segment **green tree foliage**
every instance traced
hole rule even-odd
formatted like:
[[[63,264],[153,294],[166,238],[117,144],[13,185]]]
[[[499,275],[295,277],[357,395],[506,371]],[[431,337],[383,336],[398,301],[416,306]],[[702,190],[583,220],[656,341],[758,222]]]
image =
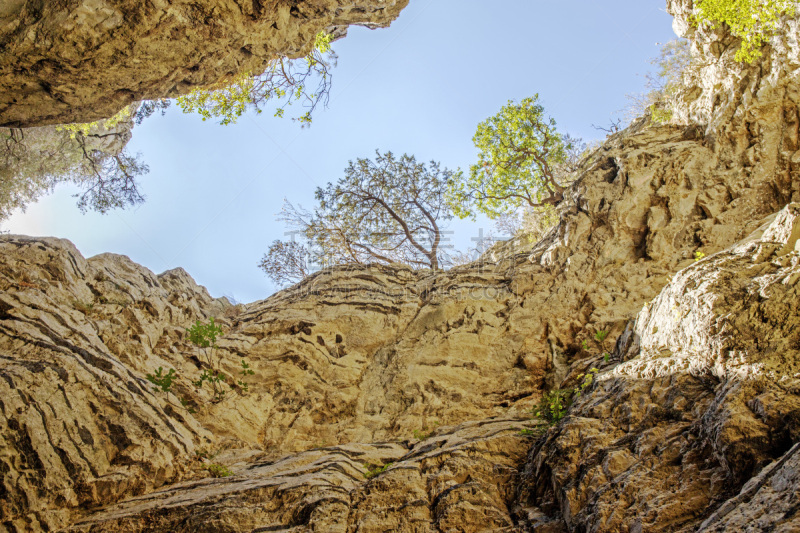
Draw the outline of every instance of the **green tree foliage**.
[[[138,156],[132,156],[124,150],[132,127],[159,110],[163,114],[171,102],[165,98],[130,105],[109,119],[88,123],[26,129],[0,128],[0,222],[53,189],[58,183],[74,183],[84,190],[77,196],[79,209],[94,210],[104,213],[112,209],[133,206],[144,201],[136,180],[150,170]],[[197,112],[205,119],[218,118],[222,124],[234,123],[248,108],[260,112],[268,101],[281,102],[276,111],[276,116],[283,116],[289,104],[300,103],[305,111],[295,119],[305,125],[311,122],[312,114],[319,104],[327,105],[336,56],[331,47],[332,36],[323,32],[317,35],[312,51],[304,58],[293,60],[283,57],[270,61],[262,75],[244,73],[203,89],[197,89],[176,101],[184,112]]]
[[[162,366],[157,369],[153,374],[147,374],[145,378],[163,392],[170,392],[174,381],[177,379],[177,375],[174,369],[169,369],[168,373],[164,373]]]
[[[247,72],[239,74],[232,79],[224,80],[213,86],[194,90],[190,93],[177,99],[178,106],[186,113],[199,113],[204,121],[216,117],[223,126],[234,123],[249,109],[254,109],[258,113],[262,113],[262,108],[268,101],[282,101],[274,115],[280,117],[285,115],[286,108],[296,102],[300,102],[307,111],[295,119],[304,124],[311,124],[313,112],[320,103],[327,105],[332,80],[331,69],[335,62],[336,56],[331,47],[332,36],[323,32],[317,35],[311,53],[304,58],[294,60],[282,57],[269,62],[264,72],[258,75]],[[317,83],[314,89],[309,87],[315,79]]]
[[[212,316],[207,323],[197,320],[196,323],[186,330],[188,341],[195,345],[207,367],[203,369],[200,378],[193,383],[196,387],[201,388],[205,382],[210,383],[212,387],[215,401],[219,401],[223,399],[225,392],[222,388],[222,384],[225,380],[220,368],[221,362],[218,354],[214,357],[215,353],[218,348],[216,341],[222,334],[222,330],[220,326],[216,324]]]
[[[22,130],[5,128],[0,131],[0,150],[2,154],[0,158],[0,221],[7,219],[15,209],[24,209],[26,205],[37,200],[40,196],[52,190],[58,180],[54,174],[43,170],[50,159],[57,159],[59,166],[66,163],[65,167],[69,169],[70,157],[65,157],[65,151],[58,148],[63,143],[63,139],[53,142],[51,150],[42,150],[47,157],[36,157],[35,152],[40,151],[29,147],[30,135],[27,144],[25,140],[26,132]]]
[[[92,209],[103,213],[115,208],[135,205],[143,201],[137,181],[140,176],[148,172],[148,167],[136,156],[129,155],[124,148],[130,137],[131,122],[130,117],[115,123],[102,122],[72,127],[51,126],[26,129],[0,128],[0,221],[8,217],[15,209],[22,209],[61,182],[77,184],[84,191],[77,195],[79,207],[84,211]]]
[[[478,210],[492,218],[517,211],[521,206],[536,207],[553,207],[563,200],[565,188],[570,180],[570,173],[574,168],[570,153],[575,147],[576,141],[557,132],[555,119],[546,117],[544,109],[538,102],[538,94],[517,103],[511,101],[496,115],[479,124],[473,141],[479,150],[478,163],[471,166],[469,176],[460,175],[452,183],[448,197],[455,214],[462,218],[474,216]]]
[[[524,206],[513,213],[503,214],[495,220],[496,229],[501,233],[517,239],[522,243],[533,244],[541,240],[559,221],[558,211],[549,206],[535,207]]]
[[[349,163],[344,178],[316,191],[317,207],[310,213],[287,202],[280,217],[308,240],[313,262],[323,265],[340,264],[392,263],[401,262],[416,267],[439,268],[444,258],[442,224],[451,219],[453,215],[446,201],[446,192],[456,173],[439,167],[438,162],[418,163],[414,157],[406,154],[398,158],[390,152],[383,154],[376,152],[376,160],[362,159]],[[269,265],[276,261],[282,261],[282,255],[266,255],[260,267],[270,274]]]
[[[722,24],[726,24],[730,29],[732,34],[742,40],[742,44],[735,57],[737,61],[751,63],[762,55],[761,47],[773,34],[782,15],[794,16],[796,12],[796,3],[792,0],[695,0],[694,22],[698,25],[715,28]]]

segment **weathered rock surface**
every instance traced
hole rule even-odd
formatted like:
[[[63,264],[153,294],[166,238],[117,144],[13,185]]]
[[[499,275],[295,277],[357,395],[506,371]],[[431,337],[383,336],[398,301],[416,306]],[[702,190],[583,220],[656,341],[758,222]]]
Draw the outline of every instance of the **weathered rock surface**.
[[[529,446],[528,438],[520,435],[520,428],[529,427],[530,421],[487,420],[451,428],[441,428],[435,436],[412,445],[407,442],[389,442],[381,444],[349,444],[312,450],[276,461],[253,460],[234,467],[232,477],[182,483],[126,502],[97,514],[70,529],[85,532],[148,531],[234,532],[265,531],[383,532],[388,531],[495,531],[512,528],[514,524],[509,511],[520,464]],[[365,463],[371,470],[384,465],[385,471],[367,481]]]
[[[2,405],[11,435],[5,457],[5,469],[21,475],[4,477],[3,523],[20,528],[64,525],[69,509],[113,502],[123,493],[134,494],[182,477],[199,449],[250,448],[272,459],[323,445],[411,438],[437,427],[525,410],[541,386],[547,360],[525,359],[515,350],[525,335],[503,321],[512,295],[497,275],[469,271],[437,277],[400,267],[326,271],[266,301],[239,308],[211,298],[181,270],[156,275],[122,257],[107,254],[84,260],[66,240],[4,237],[1,271],[4,279],[2,337],[7,355],[0,372],[7,379],[9,399],[21,394],[19,401]],[[192,384],[206,367],[184,338],[184,328],[209,316],[219,316],[227,334],[220,341],[221,367],[233,388],[224,400],[215,404],[209,387],[199,390]],[[171,394],[156,394],[144,377],[159,367],[176,369],[179,376]],[[74,429],[84,436],[67,446],[42,436],[38,418],[52,415],[53,435]],[[35,491],[39,477],[79,494],[73,498],[55,499],[52,489]],[[127,402],[142,410],[133,421],[108,427],[96,419],[117,421]],[[93,394],[74,401],[54,390],[90,390]],[[236,384],[244,360],[256,374],[243,378],[249,391]],[[116,482],[114,490],[90,491],[81,488],[99,482]],[[107,378],[108,364],[124,370],[125,380]],[[107,458],[85,457],[103,441]],[[39,470],[44,456],[54,464],[44,475]],[[94,374],[73,378],[88,362]],[[164,457],[144,460],[157,447]],[[38,378],[48,367],[53,369],[42,384]],[[24,395],[43,387],[36,400]],[[39,345],[42,335],[51,340],[45,348]],[[70,410],[67,420],[54,413]],[[541,365],[533,373],[525,365]]]
[[[798,492],[795,449],[782,461],[780,474],[771,462],[780,459],[800,438],[800,292],[800,249],[796,248],[800,232],[800,205],[792,204],[747,240],[682,270],[651,304],[646,306],[618,346],[617,356],[625,360],[602,373],[593,392],[582,397],[566,420],[539,442],[531,455],[521,505],[538,513],[560,517],[570,529],[597,531],[625,531],[632,525],[643,531],[694,531],[702,522],[708,530],[735,531],[736,515],[728,516],[728,526],[722,527],[726,514],[708,515],[731,497],[736,509],[745,501],[752,509],[739,512],[738,523],[745,530],[743,516],[760,516],[758,525],[748,525],[751,531],[800,529],[800,519],[794,516],[798,502],[780,507],[775,500],[792,499]],[[747,497],[736,497],[743,483],[754,484],[741,490]],[[748,481],[763,470],[765,479]],[[775,483],[783,487],[776,498]],[[761,502],[751,494],[759,489]]]
[[[68,370],[46,381],[53,390],[65,385],[87,350],[115,361],[135,377],[139,395],[118,402],[147,404],[148,414],[140,424],[160,427],[145,440],[133,424],[107,453],[115,457],[119,448],[147,455],[179,436],[182,444],[167,455],[115,471],[114,490],[70,499],[55,499],[54,492],[7,483],[3,521],[22,530],[40,522],[61,526],[75,518],[74,509],[104,504],[175,481],[189,471],[197,446],[254,448],[273,459],[321,445],[406,439],[437,424],[450,425],[511,413],[524,414],[543,391],[586,365],[575,362],[590,355],[580,345],[597,328],[610,328],[614,339],[680,268],[692,264],[695,250],[713,254],[755,230],[763,218],[792,198],[795,171],[780,156],[765,157],[748,170],[747,180],[732,162],[742,157],[743,145],[724,136],[711,143],[697,128],[639,126],[614,138],[590,160],[557,229],[527,254],[435,275],[396,267],[329,270],[269,299],[237,309],[211,299],[182,272],[155,275],[115,255],[84,260],[65,242],[3,237],[6,310],[2,318],[9,368],[28,355],[35,336],[22,330],[21,316],[62,325],[53,337],[70,342],[57,366]],[[222,368],[234,383],[244,359],[254,370],[246,392],[236,387],[223,402],[212,403],[208,388],[198,391],[191,384],[204,368],[182,333],[195,319],[227,314],[224,339],[220,340]],[[11,440],[6,452],[8,472],[29,472],[31,487],[37,478],[35,456],[59,457],[61,445],[41,438],[32,452],[26,440]],[[108,468],[95,468],[93,458],[73,473],[60,456],[45,478],[69,490],[106,475]],[[85,407],[92,402],[67,403],[57,395],[45,394],[39,402],[54,402],[53,410],[71,409],[77,425],[88,428],[95,443],[110,439],[108,428],[90,425],[99,416]],[[777,154],[789,145],[791,128],[781,121],[755,140],[740,132],[764,154]],[[143,378],[158,367],[175,368],[180,376],[171,395],[155,395]],[[36,370],[14,381],[8,392],[39,386]],[[123,408],[95,401],[107,418],[116,418]],[[40,434],[25,418],[10,434]],[[30,415],[20,401],[21,412],[4,411],[6,419]],[[94,390],[99,386],[87,376],[76,388]],[[154,477],[152,470],[168,464],[174,469]],[[182,398],[195,413],[179,407]]]
[[[211,299],[206,291],[189,282],[184,271],[170,271],[158,277],[120,256],[104,255],[86,261],[67,240],[15,237],[2,239],[0,258],[0,456],[0,514],[3,527],[20,531],[50,530],[67,524],[69,508],[111,502],[122,496],[147,491],[181,477],[185,457],[193,455],[195,446],[212,438],[192,417],[159,399],[132,360],[143,357],[139,364],[145,365],[151,349],[159,339],[178,338],[191,320],[222,311],[223,303]]]
[[[542,392],[585,364],[576,361],[589,355],[579,345],[596,328],[610,328],[615,338],[679,268],[690,264],[697,248],[711,254],[748,233],[791,192],[777,187],[771,177],[782,171],[776,164],[759,166],[749,181],[736,181],[724,161],[736,153],[730,143],[709,145],[695,128],[648,128],[642,124],[624,136],[618,136],[597,154],[574,192],[575,207],[564,213],[561,225],[528,255],[517,255],[489,265],[475,265],[435,275],[398,266],[327,270],[267,300],[238,308],[213,300],[181,270],[157,276],[119,256],[104,255],[85,260],[65,241],[3,237],[3,341],[7,355],[2,374],[14,376],[6,394],[46,387],[39,400],[3,408],[9,427],[4,467],[31,486],[6,475],[3,522],[9,527],[61,526],[77,519],[76,510],[110,503],[198,473],[191,468],[197,447],[255,449],[270,460],[318,446],[409,439],[415,432],[508,414],[524,415]],[[213,403],[209,389],[194,389],[203,366],[184,338],[183,329],[199,318],[226,316],[220,352],[223,370],[234,384],[244,359],[256,373],[247,379],[249,392],[236,386],[221,403]],[[110,442],[104,463],[86,454],[98,446],[73,444],[76,460],[58,450],[73,449],[47,439],[30,418],[37,408],[44,413],[70,410],[72,420],[53,434],[86,427],[93,442]],[[113,361],[133,376],[116,386],[116,379],[81,377],[74,390],[91,390],[98,400],[70,402],[51,392],[69,387],[74,373],[84,364],[85,352]],[[156,394],[143,377],[159,367],[175,368],[179,375],[172,394]],[[39,353],[37,330],[28,331],[28,321],[47,323],[51,344],[62,345],[62,359]],[[142,410],[137,423],[120,425],[120,437],[96,420],[119,418],[129,402]],[[55,369],[42,381],[37,366],[18,377],[19,361],[48,359]],[[37,485],[40,456],[51,457],[44,490]],[[83,490],[102,479],[112,487],[102,491]],[[782,129],[778,127],[769,143],[783,142]],[[129,456],[118,469],[108,457]],[[56,498],[55,485],[76,497]],[[182,398],[194,414],[179,405]],[[684,395],[698,402],[695,392]]]
[[[264,301],[237,307],[212,298],[180,269],[157,276],[121,256],[103,255],[86,260],[66,240],[0,237],[0,449],[0,525],[13,532],[70,527],[80,531],[535,531],[796,531],[800,406],[798,314],[800,169],[800,92],[795,74],[796,28],[791,23],[765,57],[762,74],[707,65],[719,83],[697,86],[671,126],[655,126],[642,121],[612,137],[585,162],[555,229],[529,251],[437,274],[395,266],[328,269]],[[577,375],[594,366],[601,371],[564,420],[532,445],[515,430],[544,390],[574,384]],[[206,366],[184,336],[187,325],[215,315],[226,330],[218,352],[229,389],[221,402],[192,384]],[[707,35],[686,30],[702,54],[720,53],[721,66],[735,51],[735,42],[720,32]],[[173,393],[157,393],[144,377],[159,367],[178,371]],[[595,329],[607,329],[617,348],[608,362],[592,339]],[[232,467],[233,477],[214,480],[202,468],[215,460]],[[372,481],[363,479],[364,463],[395,463]],[[686,20],[688,1],[669,2],[679,27]],[[243,360],[255,375],[240,376]]]
[[[687,124],[697,123],[706,124],[713,129],[728,130],[742,123],[750,123],[755,132],[765,123],[769,122],[763,113],[763,109],[770,104],[777,104],[780,108],[787,98],[797,102],[797,80],[800,75],[800,19],[784,17],[774,35],[763,49],[763,57],[752,64],[740,63],[734,59],[742,41],[730,34],[725,25],[714,29],[700,28],[690,22],[694,0],[667,0],[668,11],[674,16],[673,28],[679,36],[687,38],[691,42],[695,65],[687,71],[685,81],[686,89],[675,94],[675,122]],[[794,110],[786,105],[786,112],[792,114]]]
[[[581,372],[593,365],[601,368],[594,390],[580,398],[567,419],[536,445],[530,454],[518,502],[518,519],[535,532],[538,527],[563,527],[571,531],[797,531],[797,450],[800,401],[797,325],[797,204],[792,204],[773,217],[753,206],[774,193],[777,203],[798,201],[798,57],[796,21],[790,20],[765,50],[764,62],[749,67],[732,62],[738,43],[722,30],[705,34],[688,25],[691,1],[670,1],[669,8],[676,17],[676,30],[691,39],[702,66],[690,75],[690,89],[682,93],[675,122],[700,122],[706,145],[717,158],[713,174],[727,175],[721,188],[706,182],[702,196],[728,195],[727,209],[704,211],[704,202],[697,202],[698,209],[715,220],[712,232],[743,203],[736,189],[744,183],[755,185],[764,169],[764,188],[749,189],[749,223],[739,227],[754,233],[724,252],[702,246],[697,250],[711,256],[680,271],[655,300],[646,306],[620,337],[614,359],[607,365],[601,359],[575,365]],[[687,193],[671,189],[665,204],[671,214]],[[661,207],[651,204],[647,227],[663,217]],[[696,174],[696,170],[679,165],[672,175]]]
[[[298,57],[308,52],[317,33],[322,30],[341,35],[349,25],[385,26],[396,18],[409,0],[152,0],[146,1],[69,0],[57,2],[11,0],[0,5],[0,126],[27,127],[59,123],[90,122],[112,116],[125,106],[140,100],[179,96],[196,87],[209,85],[242,72],[262,73],[268,61],[279,56]]]

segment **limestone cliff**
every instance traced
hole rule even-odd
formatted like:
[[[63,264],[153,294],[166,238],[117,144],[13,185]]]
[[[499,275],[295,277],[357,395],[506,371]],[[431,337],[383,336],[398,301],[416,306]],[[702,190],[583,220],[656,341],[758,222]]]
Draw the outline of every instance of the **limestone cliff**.
[[[112,116],[125,106],[139,100],[180,96],[195,87],[208,85],[243,72],[262,73],[268,61],[278,56],[299,57],[309,50],[317,33],[323,29],[340,37],[352,23],[374,27],[389,25],[409,0],[187,0],[67,0],[55,2],[11,0],[0,4],[0,126],[27,127],[70,122],[90,122]]]
[[[800,345],[797,336],[800,269],[800,158],[796,26],[789,20],[758,66],[727,68],[737,44],[721,30],[706,36],[686,24],[691,2],[675,0],[668,5],[703,61],[694,84],[679,96],[674,124],[658,126],[641,120],[611,138],[585,161],[555,229],[527,251],[437,274],[396,266],[329,269],[264,301],[241,306],[213,299],[182,270],[156,275],[123,257],[106,254],[85,260],[66,240],[0,237],[0,472],[0,525],[11,531],[334,531],[796,531],[800,486]],[[203,364],[184,335],[187,325],[215,315],[225,328],[219,352],[230,389],[220,403],[195,385]],[[529,409],[548,388],[574,385],[577,375],[595,366],[599,374],[561,423],[550,428],[530,418]],[[159,367],[178,371],[172,394],[157,392],[144,376]],[[615,347],[608,361],[588,339],[598,329],[608,329]],[[234,475],[214,480],[206,469],[212,462],[226,465]],[[243,360],[255,371],[237,384]]]

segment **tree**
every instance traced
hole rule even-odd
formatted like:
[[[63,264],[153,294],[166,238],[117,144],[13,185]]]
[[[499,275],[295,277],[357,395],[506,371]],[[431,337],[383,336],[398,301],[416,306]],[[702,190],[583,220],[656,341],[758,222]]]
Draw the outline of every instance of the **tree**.
[[[693,22],[699,26],[705,26],[715,28],[724,23],[729,26],[732,34],[742,40],[741,46],[734,57],[738,61],[751,63],[762,55],[760,48],[774,33],[782,15],[794,16],[796,12],[796,3],[792,0],[695,0]]]
[[[443,251],[443,224],[453,216],[444,196],[455,173],[432,161],[427,165],[406,154],[397,158],[390,152],[382,154],[376,151],[376,160],[364,159],[349,162],[344,178],[316,191],[317,206],[312,213],[287,202],[279,218],[308,238],[310,261],[321,265],[383,263],[401,262],[417,267],[439,268],[445,255]],[[286,249],[296,253],[301,248],[284,243],[281,247],[273,243],[272,249],[280,252],[274,258],[268,259],[266,271]],[[302,274],[302,270],[294,269],[297,274]]]
[[[139,204],[143,199],[135,180],[149,170],[138,158],[126,153],[125,146],[131,137],[132,117],[130,113],[123,119],[82,125],[37,127],[28,129],[0,128],[0,221],[4,220],[16,209],[21,209],[60,183],[74,183],[85,190],[78,195],[78,206],[83,210],[92,209],[102,212],[118,207]]]
[[[465,251],[458,250],[448,254],[447,263],[452,267],[458,267],[467,265],[480,260],[495,244],[505,239],[496,238],[492,232],[485,234],[480,230],[478,236],[472,239],[474,246],[470,247]]]
[[[178,106],[186,113],[199,113],[204,121],[213,118],[219,118],[222,125],[232,124],[249,109],[254,109],[261,114],[263,105],[272,100],[283,100],[282,105],[278,106],[274,116],[284,117],[286,108],[294,102],[302,102],[307,111],[295,119],[304,124],[311,124],[313,112],[320,103],[327,107],[331,85],[332,76],[330,71],[336,60],[336,56],[331,47],[332,35],[322,32],[317,35],[311,52],[304,58],[291,60],[285,57],[280,57],[268,63],[263,73],[259,75],[245,72],[206,88],[195,89],[188,94],[177,99]],[[308,83],[317,78],[316,89],[309,90]]]
[[[651,64],[657,67],[657,72],[645,74],[647,92],[625,95],[630,103],[625,110],[625,118],[631,121],[649,112],[655,122],[662,123],[669,121],[672,117],[672,111],[669,107],[669,98],[675,96],[682,85],[684,73],[692,66],[692,60],[690,44],[686,39],[676,39],[661,45],[659,55],[651,60]]]
[[[295,283],[300,281],[310,274],[310,255],[308,249],[301,244],[293,241],[286,242],[275,240],[258,265],[273,282],[279,285],[286,283]]]
[[[78,206],[83,211],[90,209],[104,213],[111,209],[135,205],[144,201],[136,179],[150,170],[139,156],[132,156],[123,150],[131,137],[131,128],[157,111],[164,113],[171,103],[167,98],[135,103],[123,109],[113,117],[96,122],[25,129],[0,128],[0,222],[54,188],[57,183],[75,183],[85,191],[78,195]],[[311,52],[306,57],[298,59],[278,58],[268,63],[263,73],[258,75],[245,72],[202,89],[197,89],[177,99],[178,106],[185,112],[198,112],[204,119],[219,118],[222,124],[233,124],[247,109],[254,109],[259,113],[268,101],[283,100],[275,112],[275,116],[283,116],[287,107],[300,101],[306,111],[295,119],[305,125],[311,123],[313,111],[321,104],[327,106],[332,78],[330,70],[335,64],[336,56],[331,47],[332,36],[322,32],[316,36]]]
[[[517,104],[511,101],[496,115],[479,124],[473,142],[479,150],[478,163],[471,166],[469,177],[460,175],[454,180],[448,194],[449,201],[456,215],[462,218],[475,215],[476,209],[492,218],[515,211],[521,206],[538,207],[554,207],[563,200],[566,187],[577,162],[576,150],[581,142],[557,132],[555,119],[545,117],[545,113],[536,95]]]

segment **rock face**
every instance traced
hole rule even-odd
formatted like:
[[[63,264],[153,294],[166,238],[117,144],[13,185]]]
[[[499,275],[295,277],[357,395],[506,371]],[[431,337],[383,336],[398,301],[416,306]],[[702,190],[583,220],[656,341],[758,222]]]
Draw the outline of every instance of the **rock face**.
[[[193,454],[195,446],[213,437],[183,410],[163,404],[132,360],[145,364],[156,341],[182,335],[182,327],[190,320],[220,311],[224,305],[211,299],[206,291],[186,282],[189,278],[183,271],[172,271],[157,277],[122,257],[105,255],[86,261],[69,242],[55,239],[4,238],[0,258],[2,274],[0,301],[0,410],[2,449],[0,468],[3,473],[0,506],[3,527],[21,531],[51,530],[65,525],[69,518],[68,508],[114,501],[121,496],[148,491],[183,475],[182,459]]]
[[[710,30],[694,26],[690,20],[693,8],[693,0],[667,0],[668,11],[674,16],[673,28],[679,36],[687,38],[691,42],[695,65],[687,71],[687,77],[684,81],[688,89],[677,94],[675,100],[675,122],[707,124],[710,128],[724,130],[734,127],[743,122],[758,124],[765,122],[764,109],[772,104],[783,108],[790,100],[796,107],[798,100],[796,81],[800,75],[800,42],[797,37],[800,32],[800,19],[784,18],[769,43],[762,51],[764,55],[759,61],[749,64],[737,62],[734,57],[740,45],[740,40],[732,36],[725,27]],[[786,105],[786,113],[792,114],[795,110]]]
[[[563,423],[550,431],[531,453],[521,504],[527,511],[560,517],[569,529],[596,531],[623,531],[632,525],[642,531],[692,531],[702,524],[702,531],[796,531],[800,526],[800,518],[794,516],[797,504],[797,443],[800,439],[800,313],[797,306],[800,288],[800,205],[793,203],[747,239],[681,271],[651,304],[646,305],[619,345],[616,355],[624,361],[603,370],[591,395],[583,396]]]
[[[199,86],[205,86],[246,71],[260,74],[268,61],[278,56],[298,57],[308,52],[317,33],[323,30],[340,35],[351,23],[373,27],[389,25],[409,0],[155,0],[145,1],[69,0],[57,2],[11,0],[0,5],[0,126],[28,127],[60,123],[89,122],[112,116],[125,106],[139,100],[180,96]]]
[[[527,438],[518,434],[530,421],[487,420],[439,431],[440,435],[418,442],[411,450],[408,443],[350,444],[308,451],[273,462],[256,459],[235,468],[231,477],[179,484],[120,504],[77,524],[70,530],[84,532],[155,531],[239,532],[250,531],[323,531],[333,533],[403,531],[463,531],[466,524],[474,524],[486,531],[496,531],[515,526],[508,507],[518,475],[517,467],[529,445]],[[372,480],[365,479],[365,463],[372,469]]]
[[[528,254],[433,275],[399,266],[328,270],[263,302],[237,307],[212,299],[181,270],[156,276],[121,256],[103,255],[85,261],[66,241],[3,237],[3,342],[7,355],[1,371],[8,386],[2,397],[21,398],[3,409],[8,428],[4,483],[3,523],[12,530],[62,527],[75,522],[94,528],[145,528],[159,499],[141,500],[84,519],[86,511],[131,495],[165,490],[177,498],[176,509],[163,517],[166,529],[187,512],[182,501],[196,510],[225,504],[221,495],[194,481],[162,490],[160,485],[206,476],[197,457],[239,449],[226,463],[257,453],[260,461],[274,461],[311,448],[383,441],[395,451],[386,462],[418,449],[398,444],[433,430],[499,416],[524,416],[543,390],[599,361],[587,360],[600,346],[584,351],[579,344],[596,328],[610,328],[615,338],[681,267],[695,264],[691,258],[698,248],[710,254],[756,229],[788,192],[776,189],[771,178],[782,169],[761,165],[748,182],[733,183],[725,159],[735,156],[735,147],[718,141],[713,147],[695,128],[639,126],[615,138],[590,161],[558,228]],[[220,318],[226,333],[219,343],[222,369],[234,387],[222,402],[213,403],[210,389],[193,387],[203,368],[200,355],[185,341],[184,328],[211,315]],[[485,514],[523,523],[561,524],[562,517],[533,489],[516,501],[512,482]],[[556,482],[534,466],[547,456],[546,467],[555,470],[560,456],[542,443],[527,465],[526,485],[549,486]],[[157,393],[143,377],[159,367],[175,369],[179,376],[171,394]],[[282,508],[257,520],[304,529],[312,522]],[[698,409],[713,397],[689,377],[683,378],[684,400]],[[300,502],[318,489],[317,477],[301,475],[296,495]],[[509,432],[508,438],[521,447],[507,467],[522,470],[527,441]],[[585,415],[575,429],[582,436],[592,427],[602,435],[605,422]],[[563,520],[577,530],[596,513],[588,508],[583,516]],[[437,492],[427,492],[426,520],[439,520],[433,505]],[[244,360],[256,374],[244,378],[248,391],[236,384]],[[275,470],[257,471],[258,484],[274,485]],[[92,391],[80,401],[56,393],[61,390]],[[650,390],[653,384],[642,376],[624,380]],[[397,485],[380,497],[396,499],[407,489]],[[476,532],[501,522],[472,520]],[[232,482],[251,483],[246,465]],[[575,468],[586,454],[572,453],[568,468]],[[351,475],[348,494],[365,489]],[[730,485],[721,463],[711,469]],[[753,460],[753,469],[771,456],[765,452]],[[354,515],[341,522],[351,529],[358,522]],[[125,374],[109,376],[106,362]],[[677,379],[666,390],[678,395]],[[714,508],[706,502],[698,517]]]
[[[585,161],[555,228],[531,249],[440,273],[411,270],[400,265],[329,269],[264,301],[241,306],[213,299],[182,270],[156,275],[120,256],[102,255],[86,260],[66,240],[0,237],[0,440],[0,523],[9,531],[345,531],[796,531],[800,487],[800,339],[797,334],[800,267],[800,147],[794,25],[791,21],[766,56],[757,80],[751,67],[706,72],[721,81],[688,89],[674,125],[657,126],[642,120],[612,137]],[[185,327],[214,315],[225,332],[213,357],[225,378],[225,397],[216,402],[208,385],[193,385],[208,367],[204,355],[186,341]],[[531,407],[551,388],[573,386],[586,371],[596,375],[561,423],[546,429],[529,420]],[[735,42],[720,32],[708,35],[686,29],[697,53],[719,52],[722,64],[735,52]],[[160,367],[178,372],[170,393],[159,392],[144,378]],[[668,5],[684,27],[690,3],[675,0]],[[610,330],[608,347],[591,339],[597,329]]]

